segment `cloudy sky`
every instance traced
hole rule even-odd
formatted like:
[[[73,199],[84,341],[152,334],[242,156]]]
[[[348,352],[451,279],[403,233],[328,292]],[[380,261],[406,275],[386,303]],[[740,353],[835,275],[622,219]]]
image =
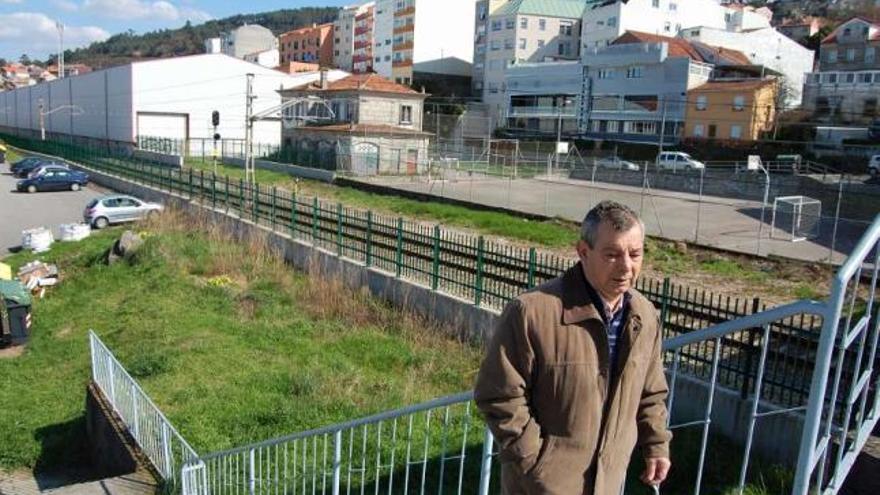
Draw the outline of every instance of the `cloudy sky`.
[[[340,6],[347,3],[357,3],[350,0],[259,0],[247,2],[230,0],[0,0],[0,57],[15,61],[24,53],[33,58],[44,59],[51,53],[57,52],[59,39],[55,21],[61,21],[65,26],[64,37],[66,49],[83,46],[129,29],[141,33],[157,29],[181,27],[189,19],[194,25],[213,18],[221,18],[240,13],[248,13],[306,6]]]

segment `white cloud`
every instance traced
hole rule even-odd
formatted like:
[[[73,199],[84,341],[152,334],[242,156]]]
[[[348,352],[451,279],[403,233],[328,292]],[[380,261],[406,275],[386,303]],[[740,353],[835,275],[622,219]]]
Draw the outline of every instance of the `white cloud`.
[[[23,0],[2,0],[0,3],[9,4],[19,4],[23,2]]]
[[[27,53],[32,56],[39,56],[44,53],[51,53],[57,51],[58,43],[58,33],[55,20],[42,13],[23,12],[8,14],[0,14],[0,44],[5,47],[4,52],[8,53],[12,50],[16,50],[20,53]],[[95,41],[100,41],[108,38],[110,34],[102,28],[91,26],[79,26],[65,25],[64,32],[65,49],[71,49],[87,45]]]
[[[76,2],[69,0],[52,0],[52,4],[59,9],[68,12],[74,12],[78,10],[80,6]]]
[[[201,22],[212,18],[208,13],[197,9],[186,7],[179,8],[170,2],[163,0],[85,0],[82,8],[110,18],[131,20],[138,19],[148,19],[168,21],[190,20],[196,22]]]

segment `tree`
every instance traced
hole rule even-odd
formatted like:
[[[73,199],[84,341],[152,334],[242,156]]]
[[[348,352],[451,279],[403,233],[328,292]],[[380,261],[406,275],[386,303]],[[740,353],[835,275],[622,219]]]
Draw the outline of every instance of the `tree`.
[[[19,59],[19,63],[20,63],[24,65],[30,65],[31,61],[27,54],[22,54]]]

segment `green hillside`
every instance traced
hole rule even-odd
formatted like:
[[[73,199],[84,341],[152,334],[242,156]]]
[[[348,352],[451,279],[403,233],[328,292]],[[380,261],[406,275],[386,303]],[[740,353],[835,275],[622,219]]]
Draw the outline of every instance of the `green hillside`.
[[[95,67],[105,67],[127,63],[133,60],[178,56],[202,53],[204,49],[204,40],[221,34],[244,24],[259,24],[271,30],[276,34],[317,23],[326,23],[335,19],[338,9],[333,7],[308,7],[297,9],[285,9],[262,13],[238,15],[195,25],[188,23],[180,29],[165,29],[138,35],[132,31],[114,35],[102,42],[94,42],[89,47],[65,51],[65,63],[82,63]]]

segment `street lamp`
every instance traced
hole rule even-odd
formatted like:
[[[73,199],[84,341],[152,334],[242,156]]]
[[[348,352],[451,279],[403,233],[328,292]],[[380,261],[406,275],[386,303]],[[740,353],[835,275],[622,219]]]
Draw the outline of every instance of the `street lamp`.
[[[49,110],[45,110],[43,100],[41,97],[38,101],[38,106],[40,129],[41,140],[45,142],[45,117],[59,111],[70,109],[72,115],[82,115],[84,112],[81,107],[74,105],[62,105]]]
[[[562,132],[562,123],[563,109],[567,107],[572,101],[569,97],[565,97],[557,108],[558,119],[557,132],[556,148],[555,157],[555,167],[558,173],[559,167],[559,159],[560,151],[559,147],[561,142]]]

